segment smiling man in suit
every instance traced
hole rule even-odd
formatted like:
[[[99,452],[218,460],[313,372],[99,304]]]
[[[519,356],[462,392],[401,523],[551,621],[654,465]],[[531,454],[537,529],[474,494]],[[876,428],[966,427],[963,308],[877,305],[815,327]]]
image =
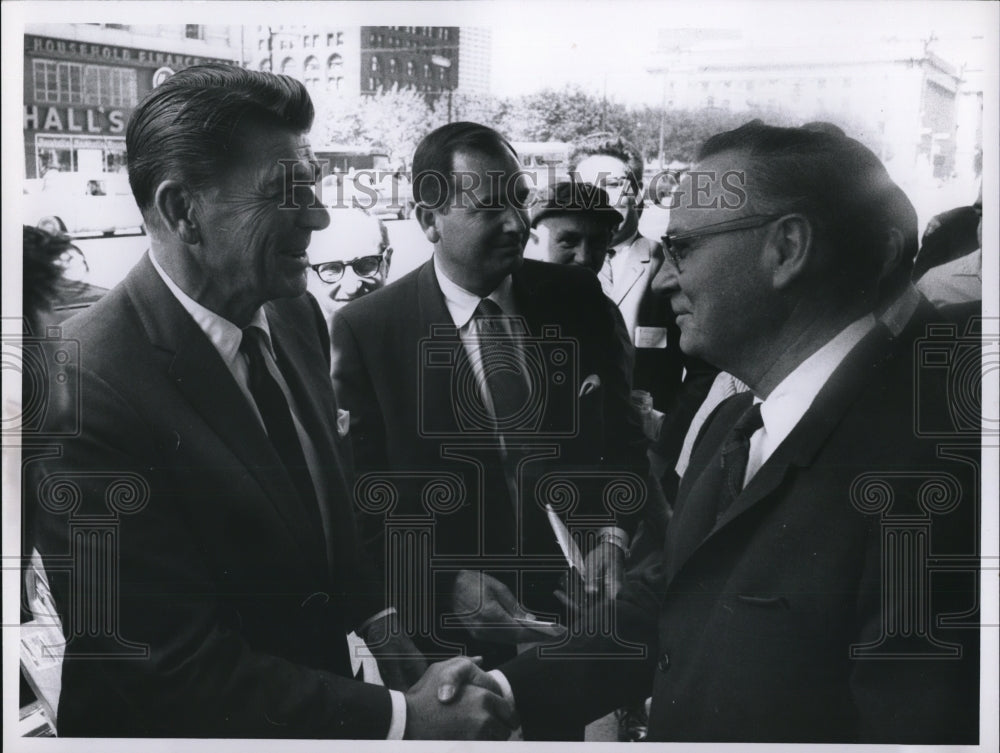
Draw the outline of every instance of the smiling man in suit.
[[[563,632],[533,618],[565,622],[565,607],[552,595],[565,564],[543,505],[548,501],[572,525],[590,527],[592,544],[584,547],[588,591],[613,596],[620,581],[628,539],[646,496],[643,436],[629,404],[629,378],[622,342],[615,337],[613,309],[589,270],[522,259],[529,232],[528,186],[511,145],[492,129],[474,123],[452,123],[429,134],[418,146],[413,161],[416,218],[435,251],[431,260],[408,276],[341,309],[334,321],[334,380],[339,401],[351,412],[353,450],[360,478],[356,489],[367,541],[389,572],[395,599],[405,598],[410,619],[419,621],[430,646],[453,652],[461,645],[494,661],[513,655],[517,644],[558,636]],[[392,532],[405,521],[426,527],[428,538],[408,571]]]
[[[454,697],[463,710],[438,714],[437,686],[480,671],[466,659],[435,665],[411,688],[426,664],[405,637],[393,633],[381,586],[365,565],[350,502],[351,470],[329,372],[329,332],[314,298],[305,294],[310,234],[327,226],[330,217],[314,195],[316,166],[307,135],[315,112],[304,85],[288,77],[211,64],[183,70],[149,93],[133,113],[127,132],[130,183],[149,230],[151,249],[115,290],[65,326],[64,339],[79,344],[79,362],[67,364],[64,384],[79,401],[58,401],[47,430],[60,440],[58,451],[27,467],[28,489],[37,494],[38,542],[67,641],[56,724],[60,736],[353,738],[506,737],[512,722],[508,705],[488,691]],[[397,653],[400,665],[382,665],[395,690],[354,681],[345,635],[352,629]]]
[[[659,569],[628,580],[616,603],[623,638],[647,647],[645,660],[588,661],[608,640],[581,641],[578,656],[522,655],[493,673],[508,689],[526,725],[539,716],[589,721],[620,704],[652,695],[649,741],[963,744],[978,738],[978,502],[979,422],[947,424],[945,400],[969,398],[947,373],[956,359],[979,364],[977,342],[962,332],[928,337],[934,358],[913,359],[914,342],[895,338],[874,318],[880,277],[893,266],[900,238],[886,193],[894,188],[878,158],[856,141],[834,134],[767,126],[757,121],[707,140],[696,168],[686,177],[664,241],[672,266],[657,282],[678,317],[682,349],[742,379],[752,390],[725,401],[707,422],[680,486]]]

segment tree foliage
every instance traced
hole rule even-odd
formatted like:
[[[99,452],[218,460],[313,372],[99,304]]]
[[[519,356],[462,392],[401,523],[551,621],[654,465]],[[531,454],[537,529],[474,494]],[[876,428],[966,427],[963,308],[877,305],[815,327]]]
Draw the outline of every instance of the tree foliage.
[[[663,110],[658,106],[645,105],[629,107],[610,98],[590,94],[578,86],[550,89],[517,97],[503,98],[457,92],[433,95],[395,87],[362,97],[331,99],[318,103],[314,140],[330,143],[347,143],[386,151],[393,163],[409,165],[415,145],[430,131],[448,121],[469,120],[490,125],[513,141],[575,141],[595,132],[606,131],[621,135],[641,149],[649,162],[659,158],[661,122],[663,130],[664,163],[693,161],[698,145],[714,133],[733,128],[754,118],[778,125],[789,125],[795,123],[788,115],[775,111],[756,110],[733,112],[717,108],[693,110]]]

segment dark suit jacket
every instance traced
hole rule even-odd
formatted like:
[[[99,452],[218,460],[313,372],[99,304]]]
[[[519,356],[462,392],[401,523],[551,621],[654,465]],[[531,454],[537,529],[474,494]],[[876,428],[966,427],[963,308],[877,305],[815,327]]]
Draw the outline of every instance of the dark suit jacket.
[[[413,614],[417,600],[427,600],[430,580],[438,602],[434,610],[434,635],[470,645],[466,639],[441,627],[458,569],[487,570],[509,584],[536,614],[557,613],[552,577],[564,563],[543,510],[547,499],[579,525],[618,523],[631,530],[642,511],[646,473],[644,439],[629,401],[628,375],[621,343],[614,333],[613,308],[590,271],[528,260],[513,276],[513,295],[527,328],[526,355],[534,374],[536,405],[521,429],[505,433],[507,445],[519,459],[520,508],[515,510],[506,487],[493,433],[478,430],[473,417],[478,388],[430,262],[389,286],[349,304],[338,312],[333,324],[334,382],[340,403],[351,412],[351,435],[359,481],[356,492],[365,537],[372,554],[385,564],[387,529],[424,527],[430,537],[410,573],[399,563],[388,568],[397,585],[393,601],[406,600],[403,610]],[[624,477],[622,504],[616,516],[603,502],[607,485]],[[596,374],[601,386],[585,397],[578,397],[584,378]],[[431,551],[436,559],[431,574],[426,572]],[[430,632],[429,623],[419,622],[418,631]],[[568,487],[576,488],[578,499],[572,502]]]
[[[630,582],[617,603],[621,637],[647,646],[646,660],[590,661],[522,656],[502,668],[511,683],[519,712],[527,725],[536,714],[592,719],[625,701],[653,694],[648,738],[663,741],[936,743],[974,743],[978,733],[977,567],[978,443],[971,435],[953,440],[951,450],[938,456],[939,440],[919,430],[927,408],[944,398],[943,369],[931,368],[914,378],[908,343],[886,356],[888,335],[881,327],[857,347],[826,384],[807,413],[717,522],[714,513],[717,491],[705,469],[720,462],[719,444],[753,398],[747,393],[724,402],[706,430],[682,482],[660,569],[643,571],[643,581]],[[928,556],[933,556],[937,570],[927,577]]]
[[[75,391],[48,426],[59,437],[58,452],[26,468],[38,498],[38,541],[68,642],[58,714],[60,736],[303,737],[384,738],[392,712],[387,689],[353,681],[345,634],[380,607],[378,588],[364,578],[342,453],[334,422],[336,404],[327,369],[329,345],[319,308],[311,297],[274,301],[265,306],[278,360],[323,462],[328,498],[321,501],[322,525],[314,525],[257,418],[214,347],[162,282],[146,256],[101,302],[64,324],[63,339],[79,343],[79,361],[67,364],[65,384]]]

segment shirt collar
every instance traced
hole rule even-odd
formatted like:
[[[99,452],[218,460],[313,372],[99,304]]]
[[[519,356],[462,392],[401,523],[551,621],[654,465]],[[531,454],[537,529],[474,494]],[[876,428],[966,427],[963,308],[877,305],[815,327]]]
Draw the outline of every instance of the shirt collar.
[[[914,285],[908,283],[904,289],[889,305],[881,315],[880,320],[890,331],[895,338],[899,335],[911,319],[924,296],[920,292]]]
[[[456,327],[460,330],[467,325],[472,318],[482,298],[470,292],[451,280],[442,269],[436,254],[432,257],[434,271],[440,288],[445,299],[446,306]],[[515,309],[511,278],[509,274],[491,294],[487,297],[494,301],[508,315],[515,315]]]
[[[764,401],[755,397],[755,402],[761,402],[761,414],[770,446],[775,447],[785,439],[809,408],[819,392],[848,354],[876,324],[873,314],[867,314],[849,325],[799,365],[779,383]]]
[[[638,230],[631,236],[612,247],[612,250],[617,254],[623,254],[631,249],[632,245],[636,242],[640,234]]]
[[[150,251],[149,256],[154,268],[172,294],[193,319],[219,353],[227,365],[232,363],[238,353],[242,337],[242,330],[230,321],[210,310],[186,294],[169,276],[156,260],[154,253]],[[248,326],[255,326],[263,332],[263,340],[273,359],[274,353],[267,319],[262,306],[254,313]]]

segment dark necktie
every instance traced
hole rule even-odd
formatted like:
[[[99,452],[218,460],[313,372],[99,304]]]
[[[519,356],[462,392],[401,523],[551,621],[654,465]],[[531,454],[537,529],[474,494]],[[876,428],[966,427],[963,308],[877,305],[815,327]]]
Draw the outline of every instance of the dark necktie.
[[[499,433],[523,426],[525,411],[531,408],[529,401],[531,393],[520,348],[508,325],[508,319],[498,305],[490,299],[482,299],[477,307],[475,314],[477,326],[479,352],[485,383],[492,399],[495,430]]]
[[[717,510],[717,517],[721,516],[742,490],[748,462],[751,436],[764,425],[759,402],[754,402],[739,418],[724,440],[721,453],[721,471],[723,475],[723,482]]]
[[[286,398],[279,385],[267,368],[262,350],[261,331],[255,326],[244,328],[239,350],[248,357],[248,374],[249,388],[263,420],[269,438],[286,468],[306,509],[310,521],[317,522],[319,513],[315,489]]]

